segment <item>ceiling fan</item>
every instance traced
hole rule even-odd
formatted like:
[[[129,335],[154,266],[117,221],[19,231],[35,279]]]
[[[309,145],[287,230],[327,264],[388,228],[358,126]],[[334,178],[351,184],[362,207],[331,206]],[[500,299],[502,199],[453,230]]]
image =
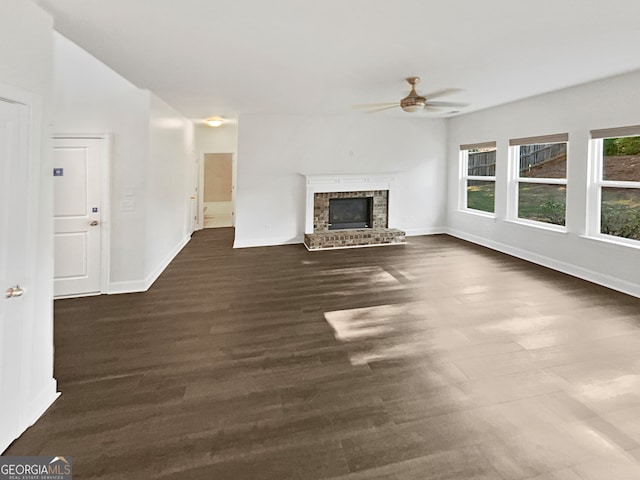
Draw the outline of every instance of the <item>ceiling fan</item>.
[[[414,76],[405,79],[411,87],[410,93],[398,102],[360,105],[354,106],[354,108],[361,109],[371,109],[366,113],[374,113],[385,110],[400,107],[406,112],[416,112],[421,110],[436,111],[443,108],[463,108],[469,104],[452,102],[432,101],[431,99],[440,97],[460,91],[459,89],[446,89],[434,92],[424,95],[420,95],[416,92],[415,87],[420,81],[420,77]]]

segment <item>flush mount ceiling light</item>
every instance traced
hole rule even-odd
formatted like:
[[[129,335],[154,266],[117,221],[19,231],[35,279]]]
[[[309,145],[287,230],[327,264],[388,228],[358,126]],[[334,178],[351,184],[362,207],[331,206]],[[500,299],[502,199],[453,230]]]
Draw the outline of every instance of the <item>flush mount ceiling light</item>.
[[[211,127],[217,127],[221,126],[224,122],[223,118],[215,117],[214,118],[210,118],[205,121],[207,125],[209,125]]]

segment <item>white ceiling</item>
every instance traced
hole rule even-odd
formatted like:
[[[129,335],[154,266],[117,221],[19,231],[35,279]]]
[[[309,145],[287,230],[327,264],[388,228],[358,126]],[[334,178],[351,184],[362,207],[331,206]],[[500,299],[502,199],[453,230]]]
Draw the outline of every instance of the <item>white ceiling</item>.
[[[244,113],[286,113],[335,114],[352,111],[352,105],[396,101],[409,92],[403,78],[414,75],[423,77],[417,92],[422,93],[455,87],[463,90],[438,100],[470,103],[461,113],[477,110],[640,68],[640,0],[367,0],[33,0],[54,15],[56,29],[141,88],[150,89],[189,118],[199,120],[216,114],[231,118]],[[375,115],[410,115],[398,109]]]

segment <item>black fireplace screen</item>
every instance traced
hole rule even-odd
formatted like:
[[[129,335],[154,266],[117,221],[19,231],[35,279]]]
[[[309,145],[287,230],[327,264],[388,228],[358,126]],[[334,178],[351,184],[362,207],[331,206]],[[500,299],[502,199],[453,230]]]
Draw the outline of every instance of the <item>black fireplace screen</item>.
[[[361,198],[338,198],[329,200],[329,230],[361,228],[372,228],[372,197],[363,197]]]

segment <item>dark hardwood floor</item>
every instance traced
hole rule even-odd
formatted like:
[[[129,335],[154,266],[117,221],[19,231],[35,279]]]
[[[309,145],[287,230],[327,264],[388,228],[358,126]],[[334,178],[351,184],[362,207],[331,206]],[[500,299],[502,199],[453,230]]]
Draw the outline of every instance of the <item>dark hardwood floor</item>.
[[[72,455],[75,479],[311,479],[638,480],[640,471],[640,300],[446,236],[413,237],[407,245],[308,253],[301,245],[232,250],[232,229],[199,231],[147,293],[55,301],[55,372],[62,395],[49,411],[8,449],[7,455]]]

